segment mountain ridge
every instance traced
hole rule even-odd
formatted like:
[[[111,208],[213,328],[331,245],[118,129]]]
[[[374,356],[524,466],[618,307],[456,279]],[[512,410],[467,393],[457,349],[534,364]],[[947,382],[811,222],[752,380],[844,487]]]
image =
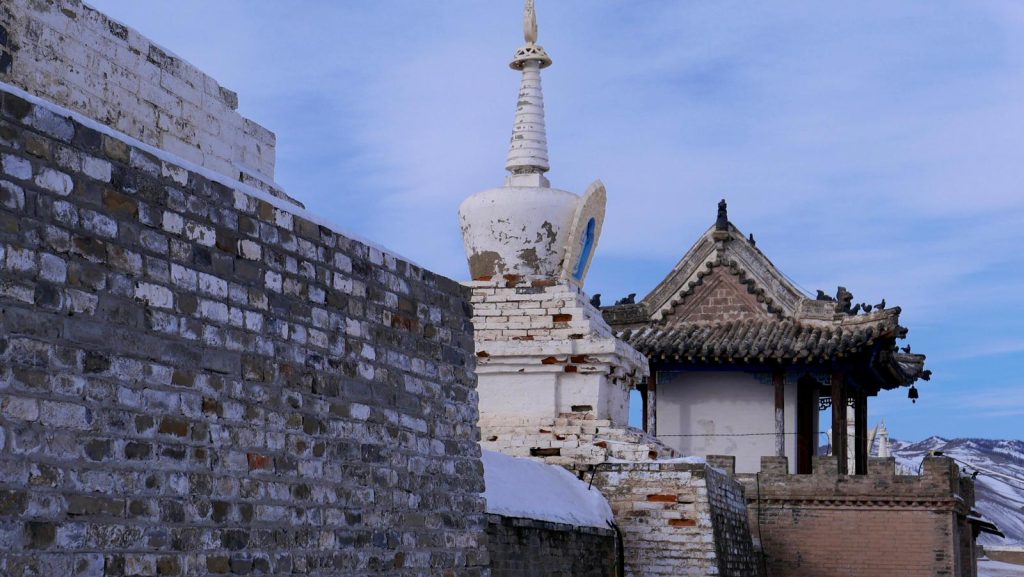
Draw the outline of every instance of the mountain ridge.
[[[917,474],[922,458],[937,451],[956,460],[963,474],[971,475],[975,474],[976,500],[975,510],[979,512],[988,520],[996,524],[1005,535],[1005,539],[987,534],[979,535],[979,544],[991,546],[1003,546],[1024,545],[1024,441],[987,439],[974,437],[948,439],[938,436],[931,436],[921,441],[913,442],[890,439],[890,451],[897,461],[897,466],[901,474]]]

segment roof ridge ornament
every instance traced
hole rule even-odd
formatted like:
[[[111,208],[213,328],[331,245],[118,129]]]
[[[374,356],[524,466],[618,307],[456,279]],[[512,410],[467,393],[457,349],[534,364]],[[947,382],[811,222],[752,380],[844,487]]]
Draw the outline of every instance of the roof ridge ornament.
[[[524,37],[526,44],[517,50],[509,67],[522,72],[522,78],[510,147],[505,168],[510,174],[506,179],[506,186],[524,186],[547,187],[551,185],[544,175],[550,168],[548,154],[543,99],[540,70],[551,65],[552,61],[542,46],[536,44],[538,33],[535,0],[526,0],[524,10]]]
[[[716,217],[715,229],[719,231],[728,231],[729,225],[727,206],[726,200],[722,199],[718,204],[717,219]]]

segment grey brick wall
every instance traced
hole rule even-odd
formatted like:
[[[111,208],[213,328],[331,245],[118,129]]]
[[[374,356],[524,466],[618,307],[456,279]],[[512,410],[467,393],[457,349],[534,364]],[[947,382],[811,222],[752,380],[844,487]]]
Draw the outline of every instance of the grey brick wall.
[[[493,577],[611,577],[615,575],[616,559],[616,542],[614,532],[610,529],[590,528],[489,514],[487,527],[488,549]]]
[[[719,574],[724,577],[733,576],[738,577],[758,575],[757,557],[753,548],[746,501],[743,486],[732,479],[727,472],[711,467],[705,467],[707,496],[712,523],[716,556],[718,560]]]
[[[342,575],[486,575],[485,524],[471,333],[466,292],[458,284],[157,158],[14,96],[0,94],[0,576],[275,574]]]

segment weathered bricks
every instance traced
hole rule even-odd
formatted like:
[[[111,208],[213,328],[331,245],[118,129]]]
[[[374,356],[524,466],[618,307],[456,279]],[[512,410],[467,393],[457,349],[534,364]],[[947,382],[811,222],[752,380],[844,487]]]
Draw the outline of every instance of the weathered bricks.
[[[12,129],[0,142],[0,485],[0,574],[142,575],[335,573],[349,575],[483,575],[486,571],[485,525],[468,291],[455,283],[162,160],[0,91],[1,121]],[[396,526],[396,518],[419,520]]]
[[[944,457],[925,457],[920,475],[897,475],[895,458],[871,458],[868,475],[838,475],[836,457],[815,457],[813,474],[789,475],[785,457],[762,457],[762,472],[758,475],[743,474],[736,477],[745,484],[751,528],[760,527],[754,534],[763,552],[769,574],[782,576],[817,575],[847,575],[858,577],[884,575],[972,577],[976,561],[971,530],[964,519],[973,506],[973,480],[959,478],[959,471],[952,460]]]
[[[611,505],[624,542],[626,573],[633,575],[715,575],[740,577],[759,574],[748,527],[742,486],[724,474],[704,464],[655,463],[607,463],[594,473],[594,486],[600,489]]]

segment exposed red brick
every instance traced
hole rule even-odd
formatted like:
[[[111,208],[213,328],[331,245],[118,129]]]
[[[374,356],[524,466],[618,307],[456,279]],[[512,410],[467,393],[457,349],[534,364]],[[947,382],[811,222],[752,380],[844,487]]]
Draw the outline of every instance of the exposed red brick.
[[[557,357],[550,356],[545,358],[540,362],[545,365],[560,364],[566,362],[563,360],[559,360]]]
[[[570,373],[574,373],[578,372],[578,367],[574,365],[567,365],[564,369],[565,372]]]
[[[696,520],[692,519],[670,519],[668,523],[670,526],[677,527],[689,527],[696,526]]]
[[[678,499],[677,495],[671,494],[652,494],[647,496],[647,501],[652,502],[658,502],[675,503]]]
[[[576,364],[580,364],[588,362],[586,355],[574,355],[570,357],[570,362]]]
[[[572,321],[574,315],[570,314],[556,314],[552,315],[553,321],[557,323],[563,323]]]
[[[271,469],[273,468],[273,457],[256,453],[247,453],[248,466],[250,470]]]
[[[477,358],[478,357],[485,358],[490,356],[489,352],[484,351],[480,351],[476,353]]]
[[[402,328],[406,330],[414,330],[418,325],[418,321],[419,320],[399,315],[392,315],[392,327],[397,328]]]

